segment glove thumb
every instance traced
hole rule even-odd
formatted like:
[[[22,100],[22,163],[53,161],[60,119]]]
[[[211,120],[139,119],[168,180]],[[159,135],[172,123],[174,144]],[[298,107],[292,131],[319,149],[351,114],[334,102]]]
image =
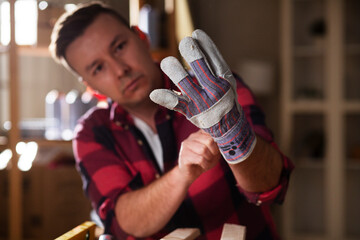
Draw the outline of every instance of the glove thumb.
[[[177,106],[178,102],[178,98],[177,94],[167,89],[156,89],[152,91],[149,96],[152,101],[171,110],[174,110],[175,106]]]

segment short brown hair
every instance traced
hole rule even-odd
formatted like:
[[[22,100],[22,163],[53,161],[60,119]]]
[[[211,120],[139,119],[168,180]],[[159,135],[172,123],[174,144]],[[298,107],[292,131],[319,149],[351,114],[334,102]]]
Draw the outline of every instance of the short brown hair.
[[[49,48],[51,54],[55,61],[59,62],[63,64],[67,67],[69,67],[67,63],[65,54],[68,46],[76,39],[83,34],[87,27],[101,14],[109,14],[113,16],[129,28],[129,22],[121,15],[116,11],[110,7],[100,2],[92,2],[85,4],[79,4],[75,10],[71,12],[67,12],[62,15],[57,21],[53,29],[51,37],[51,42]]]

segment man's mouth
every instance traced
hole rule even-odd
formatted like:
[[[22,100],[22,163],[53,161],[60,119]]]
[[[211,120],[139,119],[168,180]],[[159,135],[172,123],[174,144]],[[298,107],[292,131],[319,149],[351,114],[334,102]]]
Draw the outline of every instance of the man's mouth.
[[[137,88],[139,81],[141,77],[141,75],[139,74],[135,75],[137,76],[132,76],[128,81],[125,86],[123,90],[124,93],[128,91],[133,91]]]

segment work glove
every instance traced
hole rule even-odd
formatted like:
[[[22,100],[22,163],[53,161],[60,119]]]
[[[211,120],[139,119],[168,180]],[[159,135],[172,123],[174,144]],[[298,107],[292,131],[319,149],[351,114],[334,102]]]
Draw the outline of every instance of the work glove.
[[[180,53],[192,69],[198,81],[193,81],[180,62],[174,57],[168,57],[162,60],[160,66],[162,70],[182,92],[180,93],[165,89],[157,89],[151,92],[150,97],[152,101],[169,109],[177,111],[184,115],[195,125],[211,135],[217,144],[221,153],[226,161],[231,164],[239,163],[247,158],[251,153],[256,143],[256,137],[242,109],[237,100],[236,85],[236,81],[232,73],[212,40],[201,30],[196,30],[192,33],[192,37],[187,37],[181,40],[179,47]]]

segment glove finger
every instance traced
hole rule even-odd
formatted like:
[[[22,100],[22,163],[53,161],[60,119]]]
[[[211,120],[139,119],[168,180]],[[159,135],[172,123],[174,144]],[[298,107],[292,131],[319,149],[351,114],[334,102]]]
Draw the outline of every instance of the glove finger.
[[[196,29],[192,34],[192,38],[196,40],[201,48],[204,55],[205,55],[209,65],[216,75],[221,77],[229,81],[234,87],[236,84],[236,82],[229,67],[228,66],[223,57],[214,43],[208,35],[203,31],[199,29]]]
[[[170,56],[162,60],[160,66],[162,70],[172,81],[180,90],[184,96],[186,96],[193,101],[195,105],[201,105],[203,101],[201,93],[202,89],[199,85],[194,82],[183,67],[181,63],[174,57]],[[201,106],[196,106],[201,112]]]
[[[152,91],[149,96],[152,101],[171,110],[173,110],[179,102],[178,97],[175,93],[167,89],[156,89]]]
[[[183,67],[181,63],[174,57],[170,56],[165,58],[161,61],[160,66],[163,72],[171,79],[174,84],[178,86],[180,81],[189,76],[187,72]]]
[[[158,104],[171,110],[175,110],[179,112],[188,117],[192,117],[193,113],[189,111],[188,104],[189,106],[188,100],[184,97],[180,95],[179,95],[172,91],[167,89],[156,89],[151,92],[149,96],[151,100],[157,104]]]
[[[207,60],[201,49],[197,43],[193,38],[189,37],[185,37],[180,41],[179,46],[179,50],[182,56],[191,67],[193,68],[192,64],[194,64],[202,58],[205,63],[205,71],[209,73],[208,78],[209,76],[213,82],[215,78],[215,77],[214,73],[211,68],[209,64],[207,64]],[[199,82],[202,85],[209,80],[207,77],[200,74],[199,76],[197,72],[195,72],[196,76],[199,81]]]
[[[215,102],[219,100],[226,92],[230,88],[228,81],[221,80],[214,75],[211,69],[206,60],[205,56],[197,43],[193,38],[187,37],[180,42],[179,47],[180,52],[184,58],[189,64],[193,70],[202,87],[205,89],[208,94],[211,106]]]
[[[191,63],[190,65],[193,70],[201,83],[202,87],[205,89],[208,94],[209,98],[214,102],[210,103],[213,104],[218,101],[223,96],[224,96],[230,87],[230,85],[229,81],[218,78],[213,77],[213,76],[208,67],[204,58],[202,58]]]

